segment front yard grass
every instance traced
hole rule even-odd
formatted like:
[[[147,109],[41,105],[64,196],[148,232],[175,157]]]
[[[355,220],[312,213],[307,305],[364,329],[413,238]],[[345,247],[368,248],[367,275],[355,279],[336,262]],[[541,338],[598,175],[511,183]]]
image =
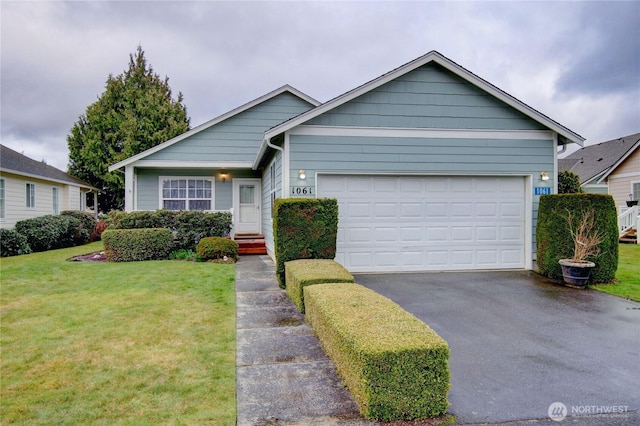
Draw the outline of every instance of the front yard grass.
[[[610,294],[640,302],[640,245],[636,244],[620,244],[619,249],[619,259],[618,268],[616,274],[617,283],[606,285],[600,285],[592,286],[591,288]]]
[[[235,315],[234,266],[223,264],[165,261],[113,263],[67,262],[66,258],[102,249],[101,242],[85,246],[1,259],[0,264],[1,293],[0,297],[1,391],[0,416],[3,424],[109,424],[202,424],[235,425]]]

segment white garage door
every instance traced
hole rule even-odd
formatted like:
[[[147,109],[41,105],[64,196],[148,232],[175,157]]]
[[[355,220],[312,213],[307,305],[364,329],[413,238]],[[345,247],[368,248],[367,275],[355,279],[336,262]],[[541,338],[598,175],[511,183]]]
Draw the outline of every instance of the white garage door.
[[[320,175],[318,179],[318,197],[338,198],[339,204],[339,224],[336,260],[353,272],[412,271],[524,268],[525,260],[525,181],[524,177],[416,176],[390,176]]]

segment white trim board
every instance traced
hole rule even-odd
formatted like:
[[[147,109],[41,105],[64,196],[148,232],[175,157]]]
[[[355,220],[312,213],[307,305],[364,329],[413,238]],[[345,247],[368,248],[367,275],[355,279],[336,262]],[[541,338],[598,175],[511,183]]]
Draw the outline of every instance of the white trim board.
[[[335,136],[372,137],[428,138],[455,139],[499,139],[510,140],[514,139],[519,140],[553,140],[555,133],[547,130],[533,130],[529,131],[517,130],[494,130],[472,129],[442,129],[420,128],[397,128],[375,127],[329,126],[317,126],[301,125],[285,133],[285,139],[289,135]]]

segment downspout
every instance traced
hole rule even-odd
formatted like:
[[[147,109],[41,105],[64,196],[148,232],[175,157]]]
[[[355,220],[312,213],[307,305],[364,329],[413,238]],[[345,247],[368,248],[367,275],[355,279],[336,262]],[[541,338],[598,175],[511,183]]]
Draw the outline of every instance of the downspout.
[[[268,147],[272,148],[281,153],[282,161],[282,177],[281,181],[282,187],[282,197],[284,197],[286,192],[285,191],[285,182],[284,173],[285,169],[284,158],[284,150],[283,148],[278,146],[271,143],[270,138],[265,140]]]
[[[567,144],[562,144],[561,146],[561,150],[556,152],[558,153],[556,154],[561,154],[565,152],[567,148]]]

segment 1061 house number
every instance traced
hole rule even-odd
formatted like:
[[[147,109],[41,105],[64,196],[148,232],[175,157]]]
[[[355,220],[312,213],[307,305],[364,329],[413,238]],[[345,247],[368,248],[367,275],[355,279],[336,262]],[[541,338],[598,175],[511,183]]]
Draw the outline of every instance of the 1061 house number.
[[[293,186],[295,187],[291,187],[291,195],[313,195],[313,190],[312,192],[313,187],[309,186]]]

